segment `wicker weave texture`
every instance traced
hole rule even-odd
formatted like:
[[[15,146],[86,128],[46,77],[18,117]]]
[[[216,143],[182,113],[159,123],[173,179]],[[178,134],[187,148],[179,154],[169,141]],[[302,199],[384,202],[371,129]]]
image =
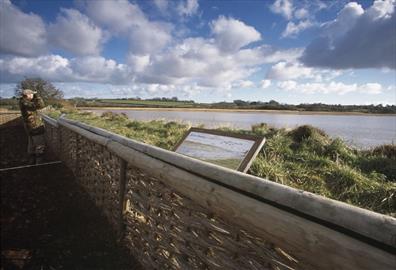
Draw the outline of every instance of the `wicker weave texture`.
[[[60,152],[59,154],[61,159],[69,169],[71,169],[74,175],[77,176],[76,166],[77,164],[77,134],[71,131],[66,128],[60,126],[58,127],[59,131],[59,136]]]
[[[176,192],[158,179],[151,177],[149,173],[129,165],[127,171],[127,185],[126,189],[127,209],[125,217],[126,229],[125,240],[128,247],[147,269],[284,269],[288,269],[285,265],[295,267],[294,261],[281,250],[263,239],[254,236],[232,224],[232,221],[217,216],[186,197]]]
[[[120,196],[119,191],[120,186],[119,182],[120,176],[120,159],[116,156],[108,151],[104,146],[91,142],[80,135],[61,126],[58,127],[58,132],[53,131],[56,127],[51,126],[51,132],[47,132],[47,136],[50,143],[58,140],[59,145],[58,150],[58,155],[68,168],[70,168],[78,181],[86,190],[98,207],[102,209],[105,215],[116,230],[119,228],[120,213],[119,200]]]
[[[80,136],[77,137],[78,143],[77,161],[76,175],[80,182],[86,189],[98,207],[100,207],[115,229],[117,229],[119,225],[119,217],[120,209],[119,205],[120,191],[119,193],[120,185],[119,181],[120,177],[120,164],[121,160],[116,156],[108,151],[104,146],[96,144]]]
[[[59,135],[58,128],[46,122],[44,122],[46,132],[44,133],[47,147],[51,153],[57,156],[60,152]]]

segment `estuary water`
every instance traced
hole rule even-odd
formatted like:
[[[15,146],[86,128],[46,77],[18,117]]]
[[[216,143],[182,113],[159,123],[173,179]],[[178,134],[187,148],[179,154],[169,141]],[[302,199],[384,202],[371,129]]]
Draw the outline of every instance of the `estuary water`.
[[[205,128],[214,128],[223,126],[241,129],[250,129],[252,125],[260,123],[266,123],[274,127],[291,129],[301,125],[311,125],[321,129],[334,138],[339,137],[351,145],[361,148],[368,148],[384,144],[389,144],[396,143],[396,115],[364,115],[320,114],[283,113],[281,112],[263,112],[197,111],[165,110],[155,110],[114,109],[108,109],[88,110],[95,113],[100,114],[106,111],[111,111],[117,113],[124,113],[130,118],[135,120],[146,121],[156,120],[175,121],[191,124],[193,126],[204,125]]]

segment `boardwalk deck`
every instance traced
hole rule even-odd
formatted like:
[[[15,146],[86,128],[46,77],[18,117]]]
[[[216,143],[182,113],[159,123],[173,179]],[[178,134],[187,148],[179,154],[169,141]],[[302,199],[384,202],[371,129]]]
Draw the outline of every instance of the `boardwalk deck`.
[[[118,246],[115,234],[111,230],[107,222],[85,192],[78,186],[69,170],[61,164],[53,164],[49,166],[34,167],[0,172],[1,180],[1,269],[141,269],[133,258],[124,250]],[[11,165],[16,166],[25,164],[27,160],[24,153],[26,143],[22,128],[16,125],[0,129],[1,145],[1,164],[3,168]]]

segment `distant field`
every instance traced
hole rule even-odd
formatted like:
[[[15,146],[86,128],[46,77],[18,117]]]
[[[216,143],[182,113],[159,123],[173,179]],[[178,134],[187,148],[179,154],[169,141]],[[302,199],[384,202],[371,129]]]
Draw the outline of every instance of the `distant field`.
[[[180,107],[194,107],[193,103],[184,102],[180,101],[179,102],[175,101],[160,101],[140,100],[128,100],[108,99],[103,99],[99,102],[104,103],[121,104],[125,104],[133,106],[133,105],[140,106],[153,106]]]

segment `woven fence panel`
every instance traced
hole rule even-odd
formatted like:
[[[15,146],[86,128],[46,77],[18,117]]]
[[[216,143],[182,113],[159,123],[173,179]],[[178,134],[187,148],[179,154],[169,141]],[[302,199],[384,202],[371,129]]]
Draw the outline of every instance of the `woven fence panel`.
[[[105,215],[116,230],[119,226],[119,216],[121,210],[119,206],[120,190],[120,185],[119,181],[120,177],[120,159],[109,151],[103,146],[86,139],[78,134],[77,139],[77,145],[79,146],[77,152],[77,159],[76,176],[80,183],[87,191],[98,207],[102,209]]]
[[[76,179],[84,188],[95,203],[102,211],[116,231],[120,228],[120,215],[121,211],[120,206],[120,167],[121,161],[119,157],[111,153],[103,146],[91,141],[69,129],[62,126],[56,127],[46,122],[46,131],[45,135],[47,144],[50,148],[63,162],[73,173]]]
[[[146,173],[128,164],[127,173],[126,197],[128,204],[125,219],[126,226],[125,237],[126,244],[135,255],[147,269],[286,269],[294,268],[295,265],[292,258],[272,244],[237,227],[229,220],[224,220],[180,194],[162,182]]]
[[[60,148],[59,141],[59,131],[58,127],[52,125],[46,122],[44,122],[45,128],[45,138],[47,147],[51,152],[53,154],[56,156],[58,156],[60,151],[59,146]]]
[[[77,141],[77,134],[64,127],[60,126],[59,125],[60,145],[60,158],[68,168],[72,171],[75,176],[77,172],[76,170],[77,160],[77,148],[78,150]]]

